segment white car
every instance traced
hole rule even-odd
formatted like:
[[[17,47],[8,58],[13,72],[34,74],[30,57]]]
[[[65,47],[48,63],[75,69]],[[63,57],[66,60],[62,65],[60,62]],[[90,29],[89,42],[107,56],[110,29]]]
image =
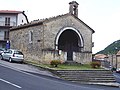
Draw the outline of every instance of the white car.
[[[4,48],[0,48],[0,54],[1,54],[6,50]]]
[[[22,52],[18,50],[10,49],[7,50],[2,53],[0,58],[5,60],[9,60],[9,62],[16,61],[17,62],[21,62],[21,64],[24,60],[24,56]]]
[[[118,73],[120,73],[120,68],[117,68],[116,71]]]

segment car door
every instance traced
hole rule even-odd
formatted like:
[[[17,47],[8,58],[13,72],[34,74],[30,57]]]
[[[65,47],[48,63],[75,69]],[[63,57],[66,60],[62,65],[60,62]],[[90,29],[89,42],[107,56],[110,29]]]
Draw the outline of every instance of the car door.
[[[9,60],[10,55],[11,57],[12,51],[10,50],[6,51],[5,51],[3,55],[3,58]]]
[[[3,59],[7,59],[6,56],[8,52],[8,49],[6,52],[5,50],[2,54]]]

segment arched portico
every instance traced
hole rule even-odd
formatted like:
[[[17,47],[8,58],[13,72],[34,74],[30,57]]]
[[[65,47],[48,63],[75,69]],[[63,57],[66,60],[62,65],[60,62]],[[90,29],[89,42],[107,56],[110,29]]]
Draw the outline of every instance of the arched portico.
[[[67,60],[70,60],[68,61],[73,60],[73,52],[81,52],[81,47],[82,49],[84,45],[83,44],[83,40],[82,36],[78,30],[74,28],[70,27],[66,27],[66,28],[60,30],[56,37],[55,44],[56,47],[54,48],[57,50],[61,50],[65,52],[67,52]]]

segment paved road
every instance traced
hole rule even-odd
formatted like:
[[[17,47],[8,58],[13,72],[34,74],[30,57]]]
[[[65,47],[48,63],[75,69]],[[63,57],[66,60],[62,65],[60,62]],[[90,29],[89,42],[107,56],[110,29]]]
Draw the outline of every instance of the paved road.
[[[8,61],[0,60],[0,64],[4,66],[6,66],[12,69],[16,69],[15,70],[28,72],[40,74],[49,76],[53,76],[53,74],[51,72],[43,70],[44,69],[37,68],[31,65],[24,64],[14,63],[9,63]]]
[[[71,83],[67,81],[62,80],[51,77],[45,77],[37,75],[30,74],[14,68],[14,69],[12,68],[8,65],[7,64],[13,65],[7,62],[6,66],[4,61],[0,61],[0,85],[0,90],[120,90],[120,88],[110,87],[103,86],[89,85],[82,85]],[[47,71],[48,75],[50,74]],[[2,62],[4,62],[4,64],[1,63]],[[20,66],[22,66],[21,63]],[[14,62],[13,64],[15,64]],[[18,65],[19,67],[19,64]]]
[[[114,73],[114,75],[116,79],[117,82],[120,83],[120,73]]]
[[[30,74],[22,73],[5,67],[1,66],[0,67],[0,90],[21,90],[19,89],[24,90],[99,90],[99,89],[84,87],[77,85],[69,84],[62,81],[62,82],[60,81],[49,79],[36,76]]]

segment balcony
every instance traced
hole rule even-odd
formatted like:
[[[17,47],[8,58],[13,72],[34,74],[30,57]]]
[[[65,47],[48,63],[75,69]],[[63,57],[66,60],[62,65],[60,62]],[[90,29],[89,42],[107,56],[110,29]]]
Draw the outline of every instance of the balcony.
[[[0,41],[5,41],[9,40],[9,37],[3,37],[1,38],[0,36]]]
[[[0,21],[0,26],[16,26],[16,23],[14,21],[10,21],[10,23],[5,23],[5,21]]]

